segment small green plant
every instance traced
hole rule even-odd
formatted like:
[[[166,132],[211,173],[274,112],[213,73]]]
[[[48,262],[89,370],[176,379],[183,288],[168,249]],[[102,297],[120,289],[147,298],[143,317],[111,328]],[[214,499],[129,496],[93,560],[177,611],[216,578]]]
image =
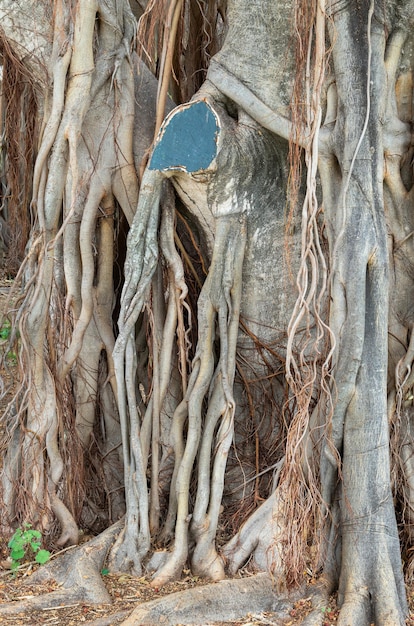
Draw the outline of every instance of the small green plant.
[[[0,340],[6,340],[10,338],[11,332],[11,326],[10,321],[6,320],[3,324],[0,329]]]
[[[15,352],[13,351],[9,351],[6,356],[7,359],[10,365],[16,365],[17,363],[17,356]]]
[[[40,564],[46,563],[50,557],[50,552],[40,548],[41,544],[41,535],[40,531],[31,528],[30,524],[24,523],[23,528],[19,528],[15,531],[8,544],[10,551],[10,557],[12,561],[11,567],[12,571],[17,569],[25,559],[29,558],[33,553],[35,556],[35,561]]]

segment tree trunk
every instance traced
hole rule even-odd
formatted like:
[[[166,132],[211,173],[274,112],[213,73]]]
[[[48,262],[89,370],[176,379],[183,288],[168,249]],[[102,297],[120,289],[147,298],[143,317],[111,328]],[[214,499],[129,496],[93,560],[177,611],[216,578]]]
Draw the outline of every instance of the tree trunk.
[[[18,313],[23,378],[21,389],[4,414],[6,426],[2,497],[9,524],[28,520],[49,531],[58,519],[61,544],[76,543],[79,525],[106,526],[126,512],[125,524],[111,551],[110,567],[141,574],[146,566],[154,571],[154,587],[180,576],[188,561],[195,574],[216,580],[235,573],[248,561],[291,584],[302,582],[305,567],[321,578],[327,592],[338,590],[339,626],[402,625],[407,613],[401,554],[412,539],[413,500],[412,409],[413,374],[412,265],[412,47],[413,1],[355,2],[241,0],[139,4],[141,46],[160,72],[157,102],[154,80],[132,52],[136,23],[127,2],[76,1],[70,9],[63,0],[55,0],[52,36],[50,24],[30,41],[35,80],[47,84],[41,107],[45,115],[33,181],[34,226],[22,277],[23,301]],[[0,0],[3,34],[21,57],[25,41],[18,28],[25,14]],[[180,80],[170,93],[194,96],[167,114],[149,154],[147,148],[162,116],[172,105],[165,100],[172,75]],[[50,58],[48,80],[41,79],[39,62]],[[209,54],[224,36],[223,46],[211,60]],[[45,24],[46,3],[35,7]],[[135,620],[154,619],[155,613],[139,614]],[[322,624],[319,608],[311,618]]]

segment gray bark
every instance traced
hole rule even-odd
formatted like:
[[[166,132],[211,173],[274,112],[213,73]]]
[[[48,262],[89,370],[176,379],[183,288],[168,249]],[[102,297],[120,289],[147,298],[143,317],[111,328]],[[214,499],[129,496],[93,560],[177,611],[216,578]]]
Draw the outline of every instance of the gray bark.
[[[138,170],[144,156],[143,144],[130,142],[132,87],[129,63],[119,32],[108,27],[105,3],[100,3],[102,45],[94,51],[90,39],[76,53],[66,104],[44,129],[53,135],[39,161],[50,168],[34,187],[45,191],[43,226],[48,242],[55,236],[61,217],[59,207],[76,180],[73,147],[85,174],[98,163],[101,173],[74,199],[80,226],[70,223],[63,238],[66,252],[79,244],[79,255],[64,268],[75,321],[71,346],[64,350],[56,373],[61,382],[73,371],[78,435],[85,447],[92,436],[98,380],[93,376],[103,349],[108,353],[108,376],[117,373],[103,404],[112,413],[117,398],[123,441],[127,514],[125,527],[112,554],[112,565],[140,572],[161,520],[162,539],[176,541],[155,576],[155,586],[179,575],[189,555],[195,572],[217,579],[224,576],[226,561],[232,574],[252,555],[262,568],[269,553],[279,573],[281,545],[295,549],[295,530],[302,522],[294,501],[295,518],[275,521],[279,544],[272,548],[271,518],[286,511],[297,479],[305,501],[319,496],[323,506],[313,528],[301,528],[303,542],[322,536],[323,575],[329,590],[339,589],[339,626],[403,625],[407,609],[393,496],[404,502],[404,521],[412,523],[414,507],[412,423],[413,365],[412,268],[412,88],[414,2],[328,2],[326,26],[331,49],[331,69],[320,77],[325,37],[323,3],[312,20],[317,56],[302,50],[303,67],[295,64],[290,20],[294,9],[300,36],[306,29],[294,0],[228,0],[229,27],[223,47],[211,62],[206,81],[190,105],[180,106],[166,122],[156,143],[158,149],[176,119],[201,103],[217,121],[210,163],[194,171],[176,162],[165,168],[148,165],[143,177],[136,211],[137,186],[132,157]],[[57,443],[57,402],[52,375],[42,356],[47,325],[44,311],[55,294],[53,258],[48,255],[42,266],[42,286],[27,313],[35,380],[41,392],[31,396],[25,443],[27,461],[42,458],[41,436],[45,436],[51,465],[48,486],[39,462],[30,483],[39,503],[47,492],[53,511],[64,526],[65,513],[57,492],[63,469]],[[106,289],[97,289],[98,312],[93,318],[90,291],[95,290],[93,253],[96,211],[112,207],[116,198],[131,225],[114,365],[110,353],[114,343],[111,326],[112,256],[100,256],[98,276],[109,275]],[[173,195],[169,177],[184,207],[183,218],[196,225],[207,273],[197,304],[198,324],[193,363],[188,356],[189,309],[184,264],[201,281],[185,250],[180,258],[174,244]],[[16,21],[27,18],[19,5],[0,0],[2,27],[20,55],[38,75],[49,54],[58,63],[54,86],[64,86],[66,53],[63,47],[50,49],[50,34],[27,39]],[[294,218],[293,230],[285,230],[288,196],[288,139],[305,148],[306,189],[303,216],[311,205],[316,215]],[[112,104],[129,122],[111,149],[100,152],[108,131],[101,123],[112,93],[112,65],[105,55],[106,45],[115,49],[129,97]],[[215,540],[222,517],[221,503],[236,510],[245,495],[252,510],[263,495],[269,499],[221,552]],[[143,69],[136,95],[134,135],[151,138],[154,100],[146,96],[151,79]],[[137,353],[148,319],[152,325],[150,346],[152,396]],[[12,481],[17,479],[20,450],[15,436],[9,449],[9,481],[4,480],[5,498],[12,508]],[[286,435],[289,454],[280,485],[258,480],[264,471],[281,463]],[[399,460],[394,462],[395,494],[391,488],[389,423]],[[293,90],[308,102],[304,114],[294,109]],[[159,490],[165,495],[170,484],[169,512],[160,510]],[[110,413],[105,422],[119,446],[119,431]],[[155,612],[135,615],[131,624],[160,618]],[[99,55],[92,80],[85,61]],[[133,25],[126,9],[125,33],[132,38]],[[35,3],[44,22],[48,5]],[[86,124],[72,135],[80,113]],[[286,380],[293,388],[288,412]],[[160,468],[167,467],[168,478],[159,482]],[[77,534],[70,524],[62,540]],[[288,272],[298,276],[296,292]],[[75,276],[88,268],[81,284]],[[293,376],[307,384],[294,387]],[[92,35],[95,17],[88,14]]]
[[[53,33],[53,9],[49,3],[33,0],[25,1],[3,0],[0,4],[0,29],[15,52],[17,58],[29,69],[33,72],[33,77],[41,88],[44,85],[48,77],[48,65],[52,49]]]

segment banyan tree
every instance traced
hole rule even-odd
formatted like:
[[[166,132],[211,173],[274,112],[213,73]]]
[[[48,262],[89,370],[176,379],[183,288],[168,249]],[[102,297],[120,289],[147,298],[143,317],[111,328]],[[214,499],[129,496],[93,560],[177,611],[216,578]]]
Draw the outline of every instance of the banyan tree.
[[[5,535],[26,521],[40,529],[51,548],[78,544],[81,529],[97,535],[88,547],[68,554],[80,572],[88,571],[93,584],[76,592],[91,600],[100,598],[99,568],[106,557],[108,570],[151,574],[155,588],[180,577],[184,568],[213,582],[235,575],[242,568],[272,574],[246,583],[250,602],[269,608],[277,595],[316,579],[320,598],[338,591],[339,626],[402,626],[408,614],[404,579],[412,578],[412,526],[414,507],[414,373],[414,230],[413,125],[414,3],[410,0],[150,0],[0,0],[1,56],[9,99],[3,103],[5,156],[10,172],[16,171],[15,138],[28,157],[18,219],[31,221],[10,303],[11,344],[18,357],[18,382],[12,395],[5,387],[2,420],[1,521]],[[225,610],[218,590],[215,619],[226,619],[246,610],[236,597]],[[323,624],[318,600],[306,623]],[[16,225],[16,179],[8,199]],[[124,623],[147,623],[140,609]],[[31,107],[23,103],[30,87]]]

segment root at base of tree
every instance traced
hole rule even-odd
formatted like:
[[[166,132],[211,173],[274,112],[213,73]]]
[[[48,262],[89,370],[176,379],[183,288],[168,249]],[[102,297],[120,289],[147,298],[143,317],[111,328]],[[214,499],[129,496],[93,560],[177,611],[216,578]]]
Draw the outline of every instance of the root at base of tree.
[[[41,568],[27,580],[27,584],[33,585],[47,581],[54,581],[62,586],[60,590],[41,595],[18,602],[6,603],[0,606],[0,622],[7,616],[55,607],[76,602],[82,602],[88,604],[108,604],[112,602],[101,576],[101,571],[109,550],[122,527],[123,522],[118,522],[89,542],[64,554]]]

